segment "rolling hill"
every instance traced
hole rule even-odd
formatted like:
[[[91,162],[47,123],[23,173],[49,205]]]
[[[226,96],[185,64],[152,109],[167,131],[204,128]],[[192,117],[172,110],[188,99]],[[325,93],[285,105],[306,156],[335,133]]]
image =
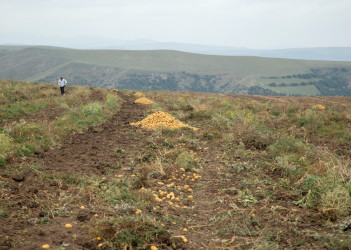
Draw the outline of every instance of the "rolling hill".
[[[166,50],[144,51],[110,50],[79,50],[51,47],[0,46],[0,79],[6,78],[26,81],[55,83],[58,77],[62,75],[72,84],[125,89],[186,91],[208,92],[228,94],[296,95],[351,95],[350,83],[351,79],[351,62],[338,62],[303,60],[277,59],[271,58],[240,56],[222,56],[206,55]]]

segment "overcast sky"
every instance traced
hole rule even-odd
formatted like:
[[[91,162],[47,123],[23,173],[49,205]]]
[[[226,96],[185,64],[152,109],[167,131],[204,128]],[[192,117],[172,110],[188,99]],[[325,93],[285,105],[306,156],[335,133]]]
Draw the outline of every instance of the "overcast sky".
[[[23,39],[28,36],[38,40],[42,39],[41,43],[52,43],[55,39],[59,40],[63,37],[91,36],[104,38],[108,40],[118,39],[123,40],[148,39],[164,42],[175,42],[253,48],[279,48],[308,47],[351,46],[351,0],[0,0],[0,43],[22,43],[15,39]]]

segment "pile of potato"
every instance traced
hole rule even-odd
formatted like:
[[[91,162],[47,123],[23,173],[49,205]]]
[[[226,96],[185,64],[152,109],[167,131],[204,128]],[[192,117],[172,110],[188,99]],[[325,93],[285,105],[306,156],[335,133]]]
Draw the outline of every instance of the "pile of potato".
[[[320,104],[316,104],[318,105],[313,106],[313,108],[321,110],[324,110],[326,108],[322,105]]]
[[[135,123],[131,123],[132,126],[140,126],[143,128],[155,130],[160,127],[174,129],[183,127],[187,127],[192,129],[196,131],[198,129],[183,123],[175,118],[171,115],[165,112],[158,111],[150,115],[141,121]]]
[[[134,95],[137,97],[140,97],[144,95],[140,92],[136,92]]]
[[[135,103],[144,104],[151,104],[154,102],[149,99],[142,97],[143,98],[139,98],[134,101]]]

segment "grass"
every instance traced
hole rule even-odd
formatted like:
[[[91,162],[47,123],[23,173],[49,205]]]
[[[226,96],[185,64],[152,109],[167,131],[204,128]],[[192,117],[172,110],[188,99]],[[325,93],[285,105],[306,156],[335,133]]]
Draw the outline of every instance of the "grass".
[[[286,103],[284,99],[274,99],[267,98],[262,101],[253,101],[248,98],[242,99],[238,97],[218,97],[211,95],[188,96],[184,93],[153,93],[149,96],[159,99],[158,106],[170,110],[175,117],[179,117],[193,126],[201,128],[200,132],[193,139],[183,139],[190,135],[183,134],[182,140],[174,136],[163,135],[168,144],[178,145],[181,140],[183,150],[189,150],[194,149],[191,140],[198,140],[196,152],[202,152],[201,148],[211,147],[212,152],[210,158],[206,157],[207,150],[202,156],[215,165],[204,164],[204,159],[196,164],[211,169],[215,168],[219,175],[211,177],[219,180],[222,186],[229,185],[216,196],[219,204],[229,196],[236,201],[234,206],[250,218],[243,208],[247,208],[258,213],[260,217],[267,218],[271,210],[265,213],[263,208],[268,207],[283,193],[285,197],[294,197],[292,200],[296,205],[310,209],[308,213],[322,216],[325,223],[329,221],[339,221],[346,217],[351,210],[350,177],[347,173],[349,164],[346,151],[338,150],[339,145],[349,145],[348,138],[350,127],[346,125],[349,119],[349,109],[341,106],[325,103],[328,108],[322,111],[313,108],[313,101],[300,103],[298,99]],[[250,234],[258,233],[258,238],[249,244],[245,243],[237,245],[261,248],[284,246],[289,247],[304,245],[311,241],[311,237],[303,237],[297,242],[284,243],[286,237],[283,233],[285,229],[276,226],[276,230],[281,230],[279,238],[273,232],[266,234],[268,227],[256,216],[244,223],[238,224],[239,216],[225,216],[212,217],[220,225],[235,221],[235,227],[229,224],[222,228],[218,227],[217,235],[229,237],[241,235],[243,231]],[[324,246],[334,246],[336,240],[328,234],[322,236]],[[261,230],[253,229],[252,225],[261,227]],[[179,165],[179,160],[176,156],[173,160]],[[321,140],[327,147],[321,148]],[[240,185],[236,176],[240,176]],[[234,192],[232,184],[236,182]],[[211,157],[218,159],[214,161]],[[219,166],[218,161],[222,162]]]
[[[102,100],[97,102],[86,103],[89,96],[95,90],[81,87],[71,87],[68,94],[64,99],[58,94],[58,90],[52,93],[53,86],[42,84],[25,83],[8,80],[4,80],[0,82],[3,87],[1,91],[4,93],[3,105],[0,106],[0,116],[4,122],[0,134],[0,165],[4,166],[9,158],[17,156],[32,156],[37,153],[56,145],[70,133],[83,132],[89,127],[98,125],[107,120],[120,106],[122,100],[118,96],[98,90],[96,92],[101,92]],[[44,110],[61,109],[62,111],[54,120],[35,121],[26,121],[25,115],[30,115]],[[18,121],[16,117],[24,117]]]

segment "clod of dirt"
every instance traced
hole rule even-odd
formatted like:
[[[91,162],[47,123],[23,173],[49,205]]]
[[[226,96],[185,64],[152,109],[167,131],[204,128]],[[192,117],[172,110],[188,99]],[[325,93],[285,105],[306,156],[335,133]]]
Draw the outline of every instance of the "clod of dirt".
[[[151,104],[154,102],[149,99],[142,97],[143,98],[139,98],[134,101],[134,103],[144,104],[148,105],[146,104]]]
[[[150,115],[141,121],[134,123],[129,123],[133,126],[140,126],[143,128],[155,130],[160,127],[174,129],[185,127],[191,128],[192,129],[196,131],[199,128],[195,128],[183,123],[175,118],[171,115],[165,112],[158,111]]]
[[[25,175],[23,174],[15,174],[17,175],[13,175],[12,178],[14,180],[18,182],[24,181],[25,179]]]
[[[39,230],[38,233],[38,235],[42,237],[46,236],[46,235],[45,231],[41,230]]]
[[[52,186],[58,186],[58,182],[54,180],[50,182],[49,185]]]
[[[92,250],[96,249],[100,249],[102,248],[98,248],[91,240],[88,240],[80,244],[83,248],[84,246],[84,249],[94,249]]]
[[[347,231],[351,229],[351,216],[347,216],[349,217],[344,218],[333,226],[334,228],[339,230],[342,231]]]
[[[91,216],[89,211],[84,209],[85,210],[79,210],[79,211],[77,215],[77,220],[83,222],[89,220],[90,220]]]
[[[235,189],[229,189],[225,190],[225,192],[226,194],[234,196],[238,194],[238,191]]]
[[[124,204],[117,205],[119,204],[115,205],[114,209],[117,214],[133,214],[135,213],[135,209],[134,206],[130,205],[126,203],[122,203]]]
[[[163,232],[159,234],[158,234],[156,238],[157,241],[161,244],[167,244],[165,245],[170,246],[172,243],[171,238],[171,234],[168,232]]]
[[[34,187],[30,187],[26,189],[26,193],[30,194],[31,193],[36,194],[40,191],[36,188]]]
[[[176,247],[176,249],[187,249],[184,242],[183,243],[183,239],[181,237],[178,237],[174,238],[174,243]]]

